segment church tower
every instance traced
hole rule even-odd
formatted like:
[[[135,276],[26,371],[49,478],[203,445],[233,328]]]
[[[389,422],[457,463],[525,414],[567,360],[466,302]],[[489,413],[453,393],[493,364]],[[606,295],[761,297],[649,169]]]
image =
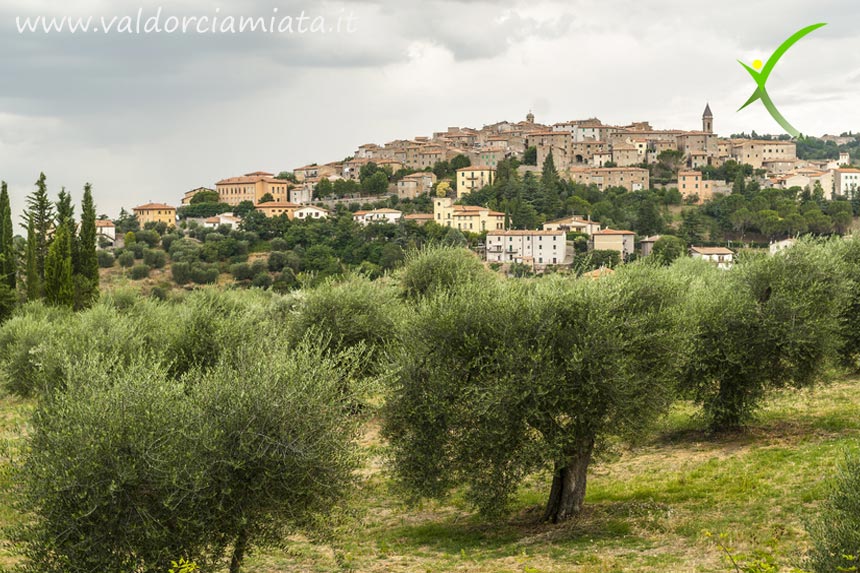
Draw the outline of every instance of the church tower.
[[[531,124],[534,124],[535,120],[535,116],[534,115],[530,110],[526,117],[526,121]]]
[[[713,133],[713,115],[709,106],[707,103],[703,115],[703,132],[711,134]]]

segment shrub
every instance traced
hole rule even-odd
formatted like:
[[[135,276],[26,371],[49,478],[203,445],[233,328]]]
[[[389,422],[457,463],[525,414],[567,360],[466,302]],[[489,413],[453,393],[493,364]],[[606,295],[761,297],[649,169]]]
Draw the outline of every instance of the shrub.
[[[133,266],[135,262],[135,256],[129,249],[120,254],[118,260],[121,267],[125,268],[129,268]]]
[[[192,279],[191,274],[191,263],[185,262],[174,262],[171,266],[171,271],[173,279],[177,284],[182,285],[189,283]]]
[[[246,263],[238,263],[230,266],[230,272],[236,280],[240,281],[244,281],[253,279],[255,275],[251,269],[250,265]]]
[[[134,266],[131,270],[131,278],[134,280],[142,280],[148,278],[151,270],[149,266],[145,264],[139,264]]]
[[[98,263],[101,268],[113,268],[115,261],[115,257],[110,251],[101,250],[97,252]]]
[[[145,264],[153,268],[160,269],[166,265],[167,257],[166,253],[159,249],[146,249],[144,252],[143,260]]]
[[[144,231],[139,231],[135,234],[136,242],[139,243],[145,243],[146,246],[153,248],[157,246],[161,242],[161,238],[157,232],[153,230],[142,230]]]
[[[253,287],[267,289],[272,286],[273,280],[268,272],[264,272],[255,276],[251,283]]]
[[[490,276],[479,259],[470,251],[457,247],[435,247],[412,253],[407,257],[407,262],[402,279],[403,292],[406,298],[413,300],[431,296],[477,281],[488,280]]]
[[[816,573],[828,573],[842,571],[856,571],[860,565],[860,456],[855,452],[847,457],[838,470],[831,493],[822,506],[817,520],[808,526],[812,547],[807,556],[806,569]]]
[[[142,242],[137,242],[127,247],[127,251],[131,252],[136,260],[140,260],[143,258],[143,254],[146,247],[146,244]]]
[[[197,284],[213,284],[217,282],[220,273],[216,265],[208,265],[200,263],[196,263],[191,266],[190,277],[191,275],[191,281]]]
[[[288,258],[286,252],[274,251],[270,253],[268,260],[268,270],[272,272],[280,272],[287,266]]]
[[[270,241],[270,250],[276,252],[280,252],[287,251],[289,247],[288,242],[281,238],[275,238]]]

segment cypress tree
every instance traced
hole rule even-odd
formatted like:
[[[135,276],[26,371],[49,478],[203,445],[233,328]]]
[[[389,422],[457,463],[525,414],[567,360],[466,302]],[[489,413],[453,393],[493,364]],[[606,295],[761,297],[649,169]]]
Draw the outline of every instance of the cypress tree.
[[[26,288],[27,300],[32,301],[41,297],[41,278],[38,270],[37,253],[37,243],[35,227],[33,220],[29,219],[27,227],[28,231],[26,247]]]
[[[54,222],[54,207],[48,196],[45,173],[41,173],[39,179],[36,183],[36,190],[27,199],[28,212],[25,217],[28,225],[28,236],[29,234],[29,224],[33,223],[34,253],[39,282],[43,282],[45,274],[45,261],[50,241],[50,233]]]
[[[0,272],[10,288],[14,291],[16,287],[16,274],[17,266],[16,255],[13,240],[13,234],[10,199],[6,182],[4,181],[0,189]]]
[[[71,241],[67,225],[63,224],[58,226],[53,240],[49,248],[45,263],[45,297],[48,303],[53,305],[73,307],[74,303],[74,287],[72,269]]]
[[[84,194],[82,202],[81,223],[79,237],[79,257],[80,263],[78,272],[86,278],[98,284],[99,274],[96,250],[96,211],[92,195],[91,184],[87,183],[84,188]]]

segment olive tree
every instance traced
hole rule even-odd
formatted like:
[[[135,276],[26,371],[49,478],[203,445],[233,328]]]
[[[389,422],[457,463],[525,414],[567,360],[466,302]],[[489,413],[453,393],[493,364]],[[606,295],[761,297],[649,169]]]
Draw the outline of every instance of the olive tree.
[[[643,265],[634,265],[600,281],[549,278],[533,284],[516,281],[468,285],[449,294],[424,301],[404,331],[398,378],[388,403],[384,431],[392,446],[395,473],[407,491],[418,497],[442,497],[454,486],[466,484],[468,497],[484,514],[499,514],[526,475],[545,468],[553,474],[544,520],[559,522],[578,514],[585,498],[587,471],[595,451],[611,437],[634,435],[670,405],[684,345],[684,328],[678,328],[683,291],[668,271]]]
[[[446,246],[436,246],[410,252],[407,256],[405,268],[402,275],[402,287],[404,297],[409,300],[418,300],[459,286],[477,281],[487,281],[490,276],[479,259],[471,252],[465,248]]]
[[[775,256],[750,256],[728,272],[711,274],[711,280],[700,282],[691,289],[689,312],[695,319],[693,344],[683,381],[684,388],[704,409],[713,430],[718,431],[737,429],[747,422],[768,390],[780,387],[807,387],[822,378],[840,343],[838,315],[846,288],[833,249],[810,243],[802,243]]]
[[[359,418],[344,416],[339,403],[346,358],[335,360],[303,343],[285,353],[283,341],[272,338],[237,349],[230,363],[222,361],[205,370],[195,367],[178,380],[168,375],[166,365],[142,360],[122,368],[103,356],[86,357],[66,369],[65,391],[46,396],[36,409],[19,478],[24,508],[32,517],[19,539],[23,543],[26,560],[21,569],[35,573],[130,573],[163,572],[179,556],[196,561],[207,570],[217,570],[227,560],[231,573],[239,573],[249,549],[296,532],[315,532],[353,488],[358,459],[356,444]]]

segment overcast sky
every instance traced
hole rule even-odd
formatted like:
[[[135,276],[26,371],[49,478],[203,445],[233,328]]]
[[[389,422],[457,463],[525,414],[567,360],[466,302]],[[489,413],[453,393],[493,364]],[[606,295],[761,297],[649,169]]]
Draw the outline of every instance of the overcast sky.
[[[522,120],[531,108],[542,124],[593,116],[617,125],[646,119],[658,128],[700,129],[704,103],[710,102],[719,135],[741,132],[779,133],[778,127],[759,103],[736,113],[755,86],[736,60],[767,59],[779,44],[798,29],[817,22],[829,23],[790,49],[772,74],[767,87],[778,108],[801,132],[818,135],[860,129],[860,3],[849,0],[792,1],[592,0],[561,1],[385,0],[322,2],[279,0],[149,2],[118,0],[0,0],[0,177],[10,184],[14,209],[20,209],[40,171],[46,172],[52,195],[64,184],[78,200],[83,183],[92,181],[99,211],[111,215],[149,200],[176,204],[184,191],[255,170],[277,172],[310,163],[343,159],[364,143],[427,135],[450,126],[481,126],[498,120]],[[18,34],[16,16],[135,16],[141,8],[146,19],[160,6],[163,16],[260,16],[309,14],[334,20],[354,13],[354,34],[104,34]]]

